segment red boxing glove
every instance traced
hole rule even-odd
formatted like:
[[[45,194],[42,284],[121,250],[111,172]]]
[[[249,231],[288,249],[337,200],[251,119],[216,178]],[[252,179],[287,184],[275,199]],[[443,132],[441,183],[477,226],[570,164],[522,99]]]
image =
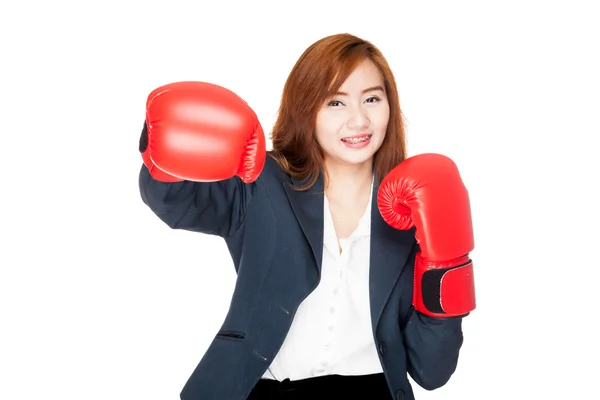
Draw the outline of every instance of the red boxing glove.
[[[266,145],[263,130],[255,113],[244,100],[229,90],[210,83],[189,81],[167,84],[152,91],[147,99],[146,124],[147,135],[144,148],[144,131],[140,143],[140,149],[144,162],[149,169],[154,179],[165,181],[187,180],[201,182],[207,182],[225,180],[237,175],[246,183],[254,182],[261,173],[265,163],[266,153]]]
[[[168,174],[155,166],[150,157],[148,142],[148,138],[147,123],[145,122],[140,138],[139,145],[139,149],[144,163],[148,169],[153,179],[164,182],[174,182],[183,181],[183,179],[172,176]]]
[[[413,304],[416,310],[426,315],[434,317],[449,317],[466,315],[476,308],[473,267],[469,254],[474,248],[474,241],[469,196],[454,162],[447,157],[437,154],[422,154],[406,159],[393,169],[382,181],[378,194],[378,208],[384,220],[391,226],[400,230],[406,230],[416,226],[416,239],[420,246],[420,251],[416,256],[415,266]]]

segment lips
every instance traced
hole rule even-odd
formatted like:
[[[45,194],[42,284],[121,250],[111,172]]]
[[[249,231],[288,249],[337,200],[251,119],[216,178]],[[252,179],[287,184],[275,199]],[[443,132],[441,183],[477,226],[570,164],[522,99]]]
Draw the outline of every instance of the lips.
[[[355,144],[365,142],[369,140],[372,136],[372,134],[365,134],[361,135],[358,135],[350,137],[343,137],[341,140],[346,143],[351,144]]]

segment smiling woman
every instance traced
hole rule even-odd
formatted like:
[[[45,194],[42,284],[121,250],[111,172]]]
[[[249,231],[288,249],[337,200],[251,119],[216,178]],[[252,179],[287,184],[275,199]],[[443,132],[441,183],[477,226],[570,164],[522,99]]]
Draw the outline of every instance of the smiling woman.
[[[349,76],[338,92],[335,93],[331,100],[327,100],[317,114],[315,133],[316,139],[324,154],[325,171],[331,170],[336,163],[349,165],[369,162],[381,146],[386,136],[389,117],[390,112],[382,76],[377,67],[373,62],[367,59],[361,62]],[[368,165],[368,174],[371,174],[371,165]],[[353,151],[347,149],[362,150]]]
[[[291,176],[305,183],[300,189],[308,189],[315,183],[327,160],[326,153],[331,156],[331,161],[346,163],[363,163],[372,158],[376,179],[379,181],[406,157],[405,129],[394,75],[381,51],[370,42],[349,34],[339,34],[323,38],[308,47],[295,64],[284,87],[279,113],[272,132],[273,156]],[[361,149],[360,152],[343,151],[344,148]],[[340,140],[348,143],[340,148]],[[333,172],[325,170],[326,175]]]
[[[408,376],[428,391],[443,386],[455,371],[462,342],[462,319],[471,309],[469,279],[472,269],[467,254],[472,246],[467,198],[453,165],[440,157],[405,159],[405,136],[395,80],[386,60],[374,45],[349,33],[326,37],[309,47],[294,66],[285,85],[277,121],[272,132],[273,150],[267,153],[263,130],[253,109],[236,94],[220,86],[201,82],[177,82],[151,92],[147,104],[147,116],[139,146],[144,164],[140,172],[140,188],[143,200],[169,227],[220,236],[225,240],[237,273],[237,282],[226,320],[180,394],[182,400],[206,400],[283,399],[290,390],[296,399],[355,397],[358,391],[367,391],[369,400],[415,399]],[[207,105],[221,112],[205,114]],[[439,212],[452,203],[452,213]],[[439,299],[442,278],[444,282],[443,299]],[[418,246],[413,221],[420,241]]]

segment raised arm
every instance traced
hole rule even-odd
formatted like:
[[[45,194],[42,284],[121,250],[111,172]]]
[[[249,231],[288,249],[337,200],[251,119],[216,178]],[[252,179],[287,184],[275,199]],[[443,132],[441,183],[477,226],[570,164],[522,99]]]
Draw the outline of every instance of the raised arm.
[[[266,152],[264,133],[256,115],[246,102],[232,92],[220,86],[202,82],[176,82],[157,88],[148,95],[145,121],[140,140],[140,151],[143,161],[139,177],[140,194],[145,204],[163,221],[173,229],[182,229],[223,236],[227,236],[235,232],[243,222],[246,208],[255,192],[255,182],[264,167]]]
[[[462,319],[476,308],[473,265],[469,255],[474,247],[474,241],[468,192],[453,161],[439,154],[421,154],[403,161],[384,178],[378,193],[378,204],[381,215],[388,224],[397,229],[411,229],[414,225],[416,239],[419,244],[414,266],[413,313],[403,330],[409,362],[409,373],[420,386],[430,390],[440,387],[448,381],[456,368],[460,349],[463,343]]]

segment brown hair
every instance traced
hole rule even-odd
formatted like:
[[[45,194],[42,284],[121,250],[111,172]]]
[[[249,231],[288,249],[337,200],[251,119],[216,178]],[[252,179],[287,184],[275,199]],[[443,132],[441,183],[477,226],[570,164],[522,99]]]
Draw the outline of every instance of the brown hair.
[[[399,98],[394,76],[386,60],[380,50],[369,42],[350,34],[337,34],[320,39],[305,50],[294,66],[285,83],[277,119],[272,130],[272,150],[270,154],[291,177],[307,182],[301,190],[313,187],[323,166],[323,152],[317,142],[314,134],[317,114],[324,101],[333,95],[357,66],[366,59],[372,60],[382,74],[390,109],[390,116],[385,139],[374,157],[374,168],[378,183],[398,164],[406,158],[406,142],[403,116],[399,104]]]

